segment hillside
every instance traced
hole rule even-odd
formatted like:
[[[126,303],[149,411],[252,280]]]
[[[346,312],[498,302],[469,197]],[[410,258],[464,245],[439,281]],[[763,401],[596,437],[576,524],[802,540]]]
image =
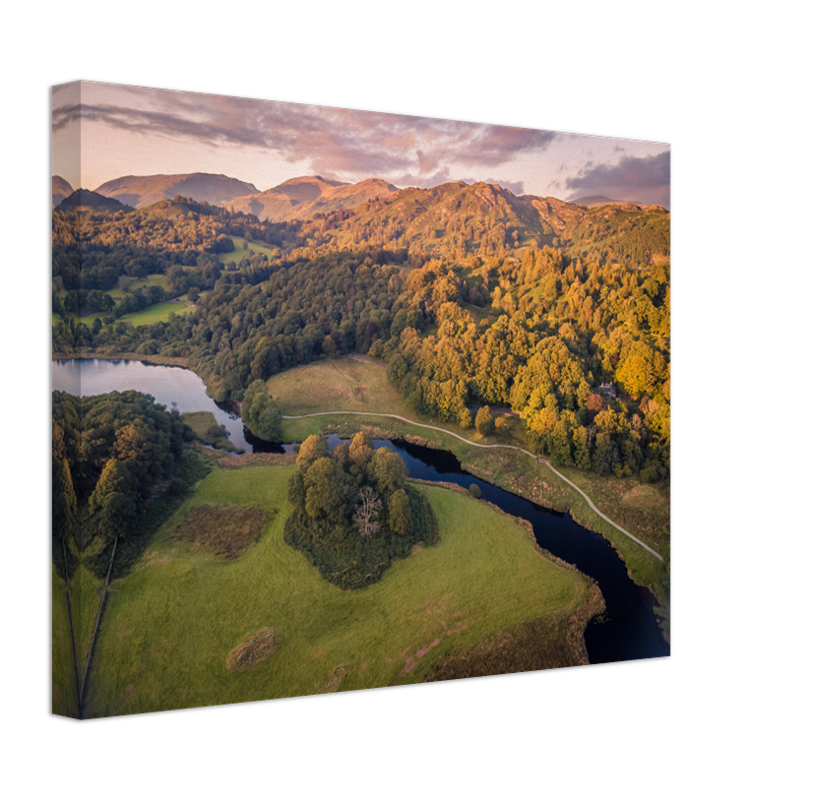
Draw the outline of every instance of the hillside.
[[[60,176],[54,175],[52,178],[52,208],[57,206],[67,197],[72,194],[73,190],[69,182]]]
[[[405,249],[412,254],[460,259],[469,254],[493,256],[526,247],[539,248],[546,246],[563,248],[572,255],[594,254],[618,260],[632,255],[646,262],[653,257],[667,254],[669,245],[669,214],[656,205],[643,209],[633,204],[600,206],[588,208],[559,200],[528,195],[518,197],[496,184],[476,183],[471,185],[460,181],[425,189],[410,188],[364,201],[349,213],[331,214],[325,201],[319,208],[328,218],[304,224],[303,233],[322,250],[349,249],[362,245],[392,250]]]
[[[238,196],[257,193],[257,189],[254,185],[220,174],[194,173],[186,174],[139,176],[127,176],[108,181],[97,188],[97,193],[120,201],[135,208],[142,208],[163,200],[172,199],[179,195],[214,205],[225,205]]]
[[[61,201],[60,206],[61,210],[73,207],[100,208],[115,211],[132,211],[132,208],[114,199],[102,195],[95,192],[83,189],[77,189]]]
[[[305,176],[292,179],[264,192],[237,198],[228,205],[236,211],[256,215],[261,221],[277,222],[298,219],[309,219],[318,213],[330,213],[337,210],[350,209],[376,198],[386,197],[397,191],[396,187],[380,179],[370,178],[355,184],[346,184],[316,176]]]

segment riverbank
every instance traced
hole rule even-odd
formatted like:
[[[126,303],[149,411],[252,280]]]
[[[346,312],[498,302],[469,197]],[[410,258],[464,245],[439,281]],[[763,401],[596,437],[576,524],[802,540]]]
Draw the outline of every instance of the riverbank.
[[[144,354],[127,352],[123,353],[118,353],[94,350],[90,352],[67,354],[52,354],[52,361],[73,360],[95,360],[118,361],[138,361],[154,365],[180,367],[193,371],[189,364],[189,360],[185,357],[178,357]]]
[[[334,691],[423,682],[448,655],[469,650],[510,628],[545,617],[584,619],[594,584],[581,574],[541,555],[530,541],[526,530],[507,516],[470,497],[436,486],[422,486],[437,518],[441,535],[439,543],[394,563],[381,580],[361,591],[344,591],[324,581],[307,561],[283,542],[283,526],[288,515],[287,480],[295,467],[283,465],[214,470],[198,486],[195,492],[157,532],[137,569],[113,584],[95,655],[97,670],[88,690],[87,716],[133,713],[318,693],[327,684]],[[193,509],[220,508],[224,513],[235,506],[261,508],[269,519],[258,540],[237,560],[225,561],[186,542],[176,532]],[[231,674],[225,665],[234,649],[264,628],[272,628],[280,644],[267,660],[244,672]],[[568,647],[566,662],[554,661],[543,666],[565,666],[586,662]],[[554,640],[546,646],[553,654],[561,646]]]
[[[522,453],[500,450],[480,450],[445,433],[434,431],[431,438],[416,434],[417,428],[411,422],[380,418],[362,413],[355,413],[351,416],[337,414],[300,420],[283,420],[283,430],[286,441],[299,441],[313,433],[328,434],[333,432],[346,439],[362,428],[378,439],[402,439],[408,442],[453,453],[466,471],[498,487],[546,508],[569,514],[581,526],[601,535],[609,541],[626,566],[629,575],[636,584],[649,589],[657,600],[661,627],[667,639],[669,635],[670,582],[670,546],[667,534],[660,535],[659,541],[648,537],[652,530],[648,525],[649,516],[663,516],[654,510],[650,515],[643,510],[642,494],[658,491],[632,480],[613,479],[616,488],[609,488],[604,496],[592,498],[596,505],[612,519],[624,517],[638,535],[663,557],[662,561],[596,514],[580,494],[550,471],[547,465],[534,461]],[[569,476],[575,484],[586,483],[588,494],[593,484],[592,478],[602,482],[601,476],[593,476],[587,481],[584,473],[571,469]],[[639,508],[626,505],[626,499],[640,499]]]
[[[415,415],[387,381],[384,368],[376,364],[349,358],[316,362],[276,375],[267,382],[270,392],[286,416],[315,413],[322,416],[283,420],[283,441],[303,441],[309,434],[334,432],[347,437],[364,427],[377,438],[401,439],[452,452],[468,472],[492,484],[547,508],[568,513],[582,526],[604,536],[618,552],[634,582],[651,590],[658,601],[663,630],[667,635],[670,603],[670,501],[668,488],[642,484],[634,479],[608,478],[567,468],[556,469],[589,496],[600,511],[663,556],[662,562],[596,514],[583,496],[559,477],[546,464],[513,449],[484,449],[480,444],[504,444],[514,448],[526,445],[519,419],[502,418],[499,430],[486,441],[473,430],[463,431],[457,426],[428,421],[447,431],[416,428],[429,423]],[[100,354],[105,359],[135,360],[189,368],[185,359],[129,354]],[[325,414],[326,403],[332,408],[348,408],[343,414]],[[403,420],[370,416],[396,412]]]

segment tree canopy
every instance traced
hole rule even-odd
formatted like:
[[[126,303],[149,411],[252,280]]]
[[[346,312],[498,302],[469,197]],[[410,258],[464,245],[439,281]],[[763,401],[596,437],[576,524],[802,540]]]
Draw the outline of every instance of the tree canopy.
[[[374,449],[370,435],[360,431],[350,442],[339,445],[329,454],[325,438],[311,436],[303,443],[297,461],[298,469],[289,480],[288,497],[294,509],[286,524],[285,536],[287,542],[304,553],[326,579],[344,588],[361,588],[379,579],[395,557],[405,557],[416,542],[431,544],[435,541],[436,529],[431,511],[422,494],[406,484],[407,470],[401,456],[385,448]]]

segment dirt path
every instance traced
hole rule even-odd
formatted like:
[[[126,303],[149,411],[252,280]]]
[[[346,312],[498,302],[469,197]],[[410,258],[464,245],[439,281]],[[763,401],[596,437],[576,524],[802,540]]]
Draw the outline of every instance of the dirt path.
[[[356,353],[349,353],[348,356],[350,358],[361,362],[370,363],[378,366],[383,368],[387,368],[387,365],[384,363],[371,358],[367,356]]]
[[[341,411],[329,411],[296,416],[289,416],[283,415],[282,419],[299,419],[325,416],[342,415],[365,416],[393,418],[418,427],[436,431],[455,438],[471,446],[487,449],[494,449],[499,448],[516,450],[532,458],[537,462],[544,463],[551,471],[579,493],[587,502],[590,508],[601,518],[656,557],[659,561],[663,561],[663,557],[657,552],[637,537],[616,523],[598,509],[587,494],[552,466],[547,459],[539,457],[524,449],[516,446],[499,444],[490,445],[473,442],[453,432],[438,427],[416,422],[394,414],[371,412]],[[357,356],[360,360],[364,359],[371,361],[367,357]]]

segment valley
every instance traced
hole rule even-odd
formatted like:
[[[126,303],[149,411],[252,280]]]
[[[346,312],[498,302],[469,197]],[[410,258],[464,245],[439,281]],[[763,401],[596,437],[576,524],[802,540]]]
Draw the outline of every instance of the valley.
[[[667,655],[670,624],[670,216],[662,207],[597,200],[586,206],[511,192],[496,184],[454,181],[427,189],[401,189],[377,178],[350,184],[310,175],[261,192],[230,178],[200,174],[122,178],[85,193],[55,179],[52,306],[53,356],[68,376],[82,371],[81,394],[98,397],[99,409],[118,408],[134,388],[162,398],[173,445],[134,418],[127,437],[102,426],[91,463],[85,451],[72,450],[53,463],[80,523],[65,539],[69,582],[54,573],[55,599],[71,588],[76,667],[69,670],[64,646],[55,678],[54,710],[98,716],[360,688],[476,674],[481,669],[515,671],[598,661]],[[372,585],[352,590],[332,586],[284,536],[292,517],[294,461],[308,442],[327,441],[340,453],[361,435],[398,455],[433,512],[441,539],[396,559]],[[470,490],[523,517],[521,526],[466,491]],[[135,466],[166,450],[162,474]],[[320,490],[350,492],[347,477]],[[107,570],[112,578],[104,604],[99,604]],[[584,573],[599,576],[609,600]],[[564,552],[552,559],[534,543]],[[251,600],[242,586],[264,586]],[[306,619],[301,609],[314,607],[322,616]],[[349,505],[342,524],[353,530]],[[115,505],[132,494],[136,505]],[[171,383],[154,382],[162,369]]]

